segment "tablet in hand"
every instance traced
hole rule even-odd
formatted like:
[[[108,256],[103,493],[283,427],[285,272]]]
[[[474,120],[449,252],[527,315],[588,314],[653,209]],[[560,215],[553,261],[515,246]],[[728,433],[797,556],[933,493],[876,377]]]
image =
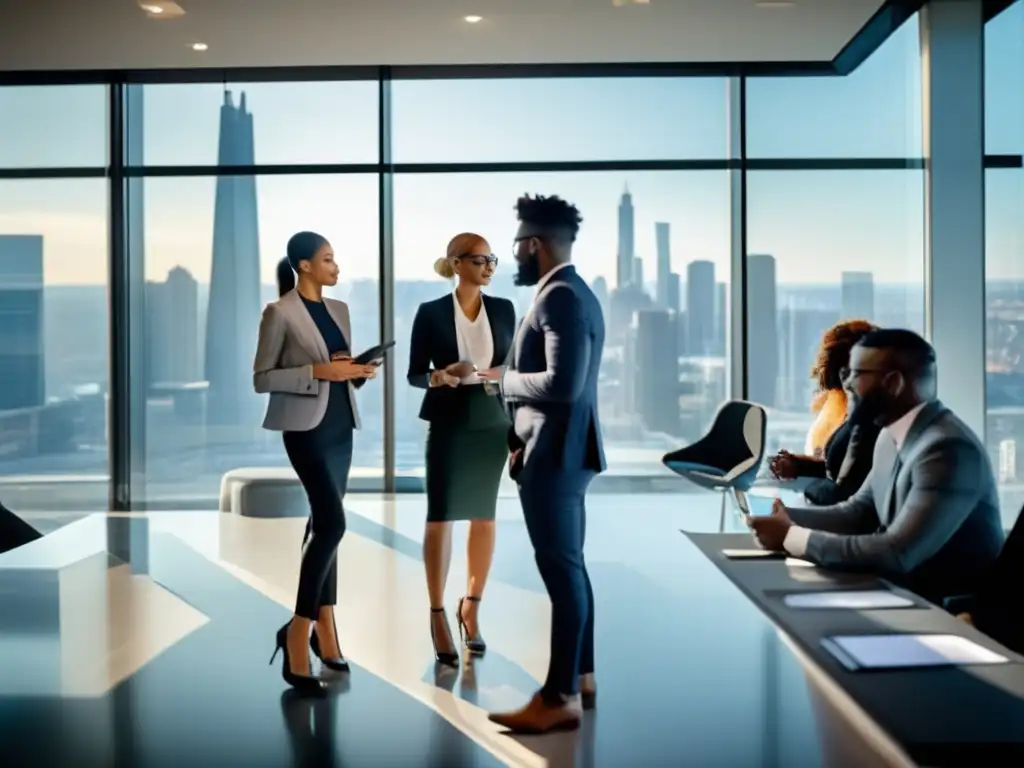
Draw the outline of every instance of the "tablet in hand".
[[[395,346],[395,342],[391,341],[386,343],[374,346],[354,358],[354,362],[362,365],[375,364],[379,364],[383,362],[387,350]]]

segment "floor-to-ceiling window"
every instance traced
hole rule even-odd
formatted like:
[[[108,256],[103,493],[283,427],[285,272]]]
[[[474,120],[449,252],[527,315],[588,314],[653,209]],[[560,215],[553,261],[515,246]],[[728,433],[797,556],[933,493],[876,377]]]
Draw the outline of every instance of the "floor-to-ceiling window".
[[[490,291],[513,299],[521,316],[529,307],[533,291],[513,285],[512,243],[517,223],[513,204],[521,194],[556,194],[579,206],[584,219],[574,251],[575,266],[594,289],[604,309],[607,334],[598,398],[610,468],[601,485],[611,489],[616,478],[658,475],[662,454],[697,438],[728,391],[727,341],[730,228],[726,79],[722,78],[586,78],[566,79],[396,81],[393,86],[393,149],[396,172],[394,191],[396,372],[396,463],[399,473],[422,474],[425,427],[416,417],[423,392],[404,383],[411,323],[419,304],[453,290],[431,269],[453,235],[470,230],[487,238],[500,263]]]
[[[152,506],[207,504],[217,496],[223,474],[236,468],[285,466],[281,435],[260,429],[266,399],[252,392],[252,364],[262,306],[277,297],[276,270],[291,234],[305,229],[321,233],[333,244],[341,280],[328,294],[349,303],[352,321],[351,345],[359,351],[379,341],[378,248],[378,83],[372,81],[151,85],[127,87],[125,100],[126,224],[129,291],[133,293],[131,332],[143,342],[132,347],[131,368],[133,500]],[[375,380],[357,394],[364,428],[356,434],[352,489],[380,489],[383,472],[383,389]]]
[[[987,24],[985,41],[986,209],[986,345],[987,445],[1000,490],[1000,501],[1004,521],[1009,528],[1024,505],[1024,169],[1020,166],[1024,148],[1024,3],[1017,2]]]
[[[450,237],[467,229],[486,236],[501,261],[491,290],[526,309],[532,293],[512,285],[513,203],[523,193],[559,194],[581,207],[584,218],[575,261],[602,301],[609,331],[601,382],[601,412],[610,465],[602,488],[690,488],[659,466],[662,453],[699,437],[722,401],[745,388],[733,378],[732,284],[736,283],[736,231],[746,244],[746,392],[770,408],[768,449],[801,449],[813,415],[810,370],[822,332],[841,319],[863,317],[882,325],[924,329],[924,266],[920,48],[915,17],[848,77],[746,78],[740,91],[722,77],[396,80],[383,90],[377,81],[130,85],[123,88],[124,248],[129,301],[131,449],[133,503],[167,507],[212,505],[225,471],[285,465],[279,438],[258,428],[264,401],[250,392],[252,354],[261,306],[275,297],[274,272],[291,232],[319,230],[334,243],[343,273],[335,294],[351,304],[355,348],[379,341],[384,311],[394,329],[394,442],[386,441],[384,382],[374,382],[358,394],[365,427],[358,437],[351,489],[380,490],[389,446],[401,489],[421,489],[424,425],[416,418],[422,392],[405,384],[410,324],[418,304],[452,289],[431,270]],[[102,86],[0,88],[0,111],[20,117],[0,124],[0,289],[11,290],[11,322],[0,326],[0,349],[23,378],[0,386],[19,402],[0,402],[0,476],[5,500],[37,507],[102,507],[107,499],[107,111],[111,90]],[[1017,477],[1016,318],[1021,249],[1021,73],[1024,18],[1020,2],[988,24],[987,103],[988,163],[989,442],[1008,520],[1024,500],[1013,496]],[[393,278],[391,308],[381,306],[381,253]],[[744,162],[745,219],[731,195]],[[3,250],[17,251],[18,275],[3,267]],[[730,96],[743,92],[744,111],[729,111]],[[665,478],[665,484],[636,485],[640,477]]]
[[[12,509],[41,512],[106,508],[108,476],[107,440],[108,346],[107,299],[108,270],[107,147],[107,105],[104,86],[0,87],[0,501]]]
[[[812,421],[817,382],[810,376],[824,332],[839,321],[864,318],[878,325],[924,331],[924,181],[921,157],[921,65],[918,22],[916,15],[898,30],[851,75],[841,78],[747,78],[747,297],[748,397],[769,407],[768,451],[785,448],[801,453]]]

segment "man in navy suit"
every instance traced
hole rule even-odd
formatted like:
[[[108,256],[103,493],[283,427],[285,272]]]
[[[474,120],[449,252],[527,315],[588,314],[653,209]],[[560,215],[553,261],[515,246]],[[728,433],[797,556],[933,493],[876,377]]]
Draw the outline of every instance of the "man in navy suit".
[[[602,310],[595,295],[570,263],[571,251],[582,219],[576,207],[557,197],[525,196],[516,202],[520,224],[515,241],[518,285],[536,285],[534,304],[522,321],[514,343],[511,363],[506,370],[485,372],[484,376],[500,380],[502,392],[514,415],[510,436],[510,474],[517,481],[526,524],[541,575],[552,603],[551,648],[548,676],[542,688],[522,710],[490,717],[515,732],[542,732],[579,727],[582,708],[590,708],[595,702],[594,665],[594,598],[583,555],[585,531],[585,493],[591,481],[605,466],[597,405],[597,386],[605,334]]]

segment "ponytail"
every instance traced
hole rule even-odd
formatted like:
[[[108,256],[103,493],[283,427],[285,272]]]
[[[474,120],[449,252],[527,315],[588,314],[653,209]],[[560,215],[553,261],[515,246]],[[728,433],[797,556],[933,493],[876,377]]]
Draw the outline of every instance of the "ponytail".
[[[283,296],[292,290],[296,287],[296,278],[288,257],[283,257],[277,265],[277,280],[279,296]]]

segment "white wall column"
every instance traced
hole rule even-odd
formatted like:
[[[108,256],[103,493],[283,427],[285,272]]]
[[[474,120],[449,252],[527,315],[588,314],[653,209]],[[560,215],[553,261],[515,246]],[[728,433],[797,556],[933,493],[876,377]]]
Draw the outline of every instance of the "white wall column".
[[[982,0],[933,0],[921,10],[922,89],[925,171],[925,291],[925,327],[938,355],[938,396],[983,438],[985,425],[985,294],[984,119],[984,24]]]

